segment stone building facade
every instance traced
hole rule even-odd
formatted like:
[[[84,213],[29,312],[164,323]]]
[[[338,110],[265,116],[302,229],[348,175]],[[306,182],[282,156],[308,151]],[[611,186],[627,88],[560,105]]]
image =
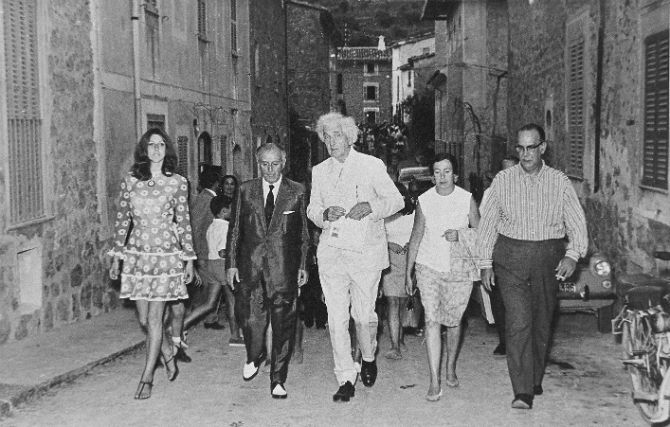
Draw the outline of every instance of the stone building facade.
[[[253,145],[257,147],[266,142],[275,142],[287,146],[289,139],[288,114],[288,90],[286,82],[287,56],[287,8],[285,0],[255,0],[249,2],[250,25],[251,91],[251,124]],[[253,172],[257,174],[256,167]]]
[[[0,114],[0,345],[113,309],[119,303],[114,283],[108,281],[106,251],[109,246],[121,178],[128,170],[139,134],[153,126],[164,127],[174,140],[179,156],[179,172],[188,177],[195,192],[199,169],[206,164],[218,165],[244,179],[254,174],[251,120],[249,1],[130,0],[121,7],[115,2],[96,0],[88,2],[74,1],[2,0],[0,4],[3,20],[0,44],[1,63]],[[140,60],[134,63],[135,46]]]
[[[118,304],[114,291],[109,288],[101,260],[106,234],[100,220],[97,183],[99,162],[96,156],[93,121],[94,101],[94,67],[90,35],[91,25],[89,3],[75,0],[52,1],[0,1],[2,24],[0,51],[3,63],[0,94],[0,344],[16,340],[109,310]]]
[[[300,181],[305,180],[310,166],[318,163],[327,157],[325,147],[312,130],[319,116],[329,111],[331,102],[330,84],[330,55],[334,52],[333,37],[336,30],[332,16],[326,8],[298,1],[287,1],[288,23],[287,27],[288,47],[287,73],[288,85],[288,100],[290,111],[291,135],[290,151],[291,162],[289,171],[294,178]]]
[[[379,124],[392,121],[393,113],[391,100],[392,92],[392,77],[391,50],[384,47],[380,49],[375,47],[342,47],[337,49],[332,68],[334,77],[331,82],[333,110],[344,112],[353,117],[357,123]]]
[[[425,34],[425,35],[414,37],[396,42],[390,46],[392,53],[392,102],[394,115],[404,119],[401,109],[401,103],[408,97],[413,95],[415,91],[417,82],[417,72],[423,74],[422,69],[418,69],[414,63],[418,57],[428,58],[435,53],[435,39],[434,34]],[[419,77],[419,84],[426,81]]]
[[[603,251],[614,260],[619,269],[628,273],[653,272],[668,268],[667,263],[653,259],[653,251],[670,249],[670,197],[668,191],[668,73],[670,0],[637,0],[624,2],[615,0],[550,2],[530,2],[519,0],[508,0],[510,23],[509,38],[509,128],[514,129],[527,122],[537,122],[547,129],[551,164],[569,174],[586,210],[592,251]]]
[[[446,2],[429,0],[424,4],[423,19],[435,20],[435,62],[438,73],[431,77],[430,83],[435,89],[435,152],[450,152],[460,159],[460,175],[465,178],[464,183],[478,198],[482,192],[482,177],[488,170],[498,170],[506,149],[504,142],[507,138],[506,118],[507,98],[507,6],[505,1],[489,1],[483,0]]]

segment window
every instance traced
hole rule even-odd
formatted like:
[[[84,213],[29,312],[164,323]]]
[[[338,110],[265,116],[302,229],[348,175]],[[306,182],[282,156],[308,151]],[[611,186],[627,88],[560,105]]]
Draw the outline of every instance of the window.
[[[336,78],[337,94],[342,94],[343,92],[343,75],[340,73],[338,73]]]
[[[413,71],[409,70],[407,76],[408,74],[407,83],[407,87],[412,87],[412,72]]]
[[[428,47],[423,47],[422,50],[422,54],[425,55],[429,54],[430,52],[430,48]]]
[[[668,74],[669,31],[665,30],[647,37],[644,42],[645,69],[644,74],[644,125],[642,185],[667,190],[668,186],[668,140],[669,94],[668,89],[669,85]]]
[[[365,91],[364,98],[367,101],[373,101],[377,100],[377,86],[375,85],[366,85],[364,88]]]
[[[369,62],[364,64],[364,74],[367,75],[372,75],[377,74],[377,66],[376,64],[372,62]]]
[[[147,54],[149,58],[152,75],[155,75],[157,69],[159,52],[159,15],[157,7],[157,0],[150,0],[146,2],[145,13],[145,23],[146,29],[145,33]]]
[[[237,34],[237,0],[230,0],[231,14],[230,12],[231,26],[231,49],[232,55],[236,56],[238,55]]]
[[[177,171],[181,176],[188,177],[188,136],[177,136],[177,146],[178,164]]]
[[[6,87],[7,126],[9,165],[9,208],[10,222],[15,224],[44,217],[44,208],[42,150],[41,118],[39,84],[39,70],[37,44],[37,0],[3,0],[4,20],[3,25],[4,31]]]
[[[198,0],[197,5],[197,27],[198,47],[200,62],[201,85],[206,88],[209,71],[208,64],[209,66],[209,58],[207,32],[207,13],[205,0]]]
[[[567,162],[567,172],[570,176],[583,177],[583,165],[585,134],[584,119],[585,113],[584,102],[585,82],[584,77],[585,39],[580,20],[574,25],[567,26],[568,37],[567,52],[568,67],[567,78],[567,115],[569,150]]]
[[[376,122],[376,118],[377,112],[375,111],[365,111],[365,120],[367,124],[375,124]]]
[[[147,114],[147,130],[155,128],[161,129],[161,130],[165,131],[165,116],[161,114]]]

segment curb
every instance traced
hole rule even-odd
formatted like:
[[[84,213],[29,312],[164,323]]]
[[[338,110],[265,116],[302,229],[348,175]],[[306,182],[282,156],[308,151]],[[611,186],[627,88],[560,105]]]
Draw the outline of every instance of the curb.
[[[13,390],[7,395],[0,397],[0,420],[11,415],[13,409],[21,405],[39,398],[51,389],[59,385],[72,382],[83,376],[96,367],[105,364],[125,355],[133,352],[145,346],[145,339],[112,354],[87,364],[80,368],[75,369],[35,385],[26,385],[10,386]]]

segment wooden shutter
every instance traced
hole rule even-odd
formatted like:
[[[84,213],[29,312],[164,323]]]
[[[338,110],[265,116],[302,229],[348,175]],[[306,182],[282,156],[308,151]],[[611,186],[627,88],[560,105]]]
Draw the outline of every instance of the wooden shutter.
[[[184,177],[188,176],[188,136],[177,136],[177,145],[178,165],[177,172]]]
[[[4,18],[6,89],[9,168],[10,210],[10,222],[17,223],[31,220],[44,216],[44,209],[42,175],[41,121],[39,91],[39,73],[37,51],[36,16],[36,0],[3,0]]]
[[[568,38],[568,105],[567,114],[569,146],[569,155],[567,165],[567,172],[572,176],[583,177],[584,137],[584,63],[585,39],[581,27],[579,30],[574,32],[569,30]]]
[[[238,50],[237,35],[237,0],[231,0],[230,4],[231,8],[231,49],[232,53],[236,55]]]
[[[650,36],[645,39],[645,70],[644,113],[643,172],[642,185],[668,190],[668,121],[669,113],[668,106],[669,102],[668,79],[669,31],[667,30]]]
[[[198,23],[197,21],[198,31],[198,36],[203,39],[207,39],[206,34],[207,30],[206,21],[206,5],[205,0],[198,0],[197,7],[198,8],[197,13]]]

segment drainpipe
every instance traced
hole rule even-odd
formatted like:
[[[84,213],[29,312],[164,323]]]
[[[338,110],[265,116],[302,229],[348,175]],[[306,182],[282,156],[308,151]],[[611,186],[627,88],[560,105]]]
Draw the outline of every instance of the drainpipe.
[[[140,40],[140,11],[141,9],[140,0],[132,0],[132,13],[131,17],[133,45],[133,72],[134,94],[135,116],[136,140],[137,142],[139,140],[142,134],[142,117],[141,94],[140,83],[141,85],[141,63]]]
[[[602,119],[601,120],[602,108],[603,64],[604,48],[605,20],[605,0],[599,0],[599,26],[598,31],[597,54],[596,77],[595,98],[594,113],[595,117],[594,154],[594,161],[593,192],[596,193],[600,190],[600,158]]]

